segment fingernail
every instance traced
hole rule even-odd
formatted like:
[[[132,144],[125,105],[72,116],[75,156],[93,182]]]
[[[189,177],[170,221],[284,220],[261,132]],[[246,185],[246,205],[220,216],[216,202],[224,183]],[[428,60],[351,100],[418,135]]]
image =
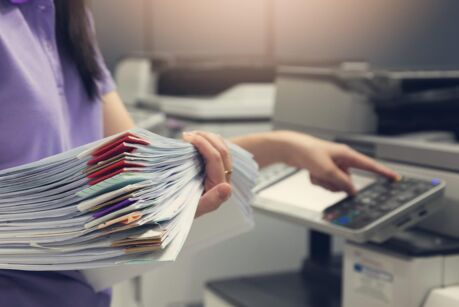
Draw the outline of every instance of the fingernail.
[[[183,132],[182,134],[183,138],[191,138],[193,135],[193,133],[191,132]]]

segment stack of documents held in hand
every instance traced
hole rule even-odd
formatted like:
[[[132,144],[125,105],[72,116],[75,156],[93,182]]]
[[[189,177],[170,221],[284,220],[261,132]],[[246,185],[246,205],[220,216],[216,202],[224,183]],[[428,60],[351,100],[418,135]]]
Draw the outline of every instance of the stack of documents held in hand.
[[[203,192],[204,163],[200,155],[192,145],[181,141],[162,137],[142,129],[136,129],[26,165],[0,171],[0,268],[28,270],[63,270],[95,268],[128,263],[175,260],[185,241],[191,227],[199,200]],[[233,158],[233,197],[247,217],[251,218],[250,203],[253,197],[252,189],[255,185],[258,169],[250,154],[233,144],[229,144]]]

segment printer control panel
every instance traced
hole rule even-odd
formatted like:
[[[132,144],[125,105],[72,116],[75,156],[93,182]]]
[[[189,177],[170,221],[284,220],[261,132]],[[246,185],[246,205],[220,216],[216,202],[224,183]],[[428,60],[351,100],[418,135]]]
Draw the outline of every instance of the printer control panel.
[[[434,189],[442,182],[438,179],[433,179],[429,181],[406,177],[402,177],[400,180],[394,181],[383,178],[378,179],[375,183],[360,191],[357,195],[348,197],[325,210],[323,215],[323,219],[336,225],[355,230],[363,228],[387,215],[389,213],[409,203],[416,202],[423,202],[424,198],[429,196]]]

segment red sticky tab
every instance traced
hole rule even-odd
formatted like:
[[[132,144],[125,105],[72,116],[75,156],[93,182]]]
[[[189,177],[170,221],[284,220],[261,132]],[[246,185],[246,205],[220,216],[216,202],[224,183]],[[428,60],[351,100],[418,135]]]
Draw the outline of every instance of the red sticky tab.
[[[144,140],[133,134],[129,132],[128,132],[106,144],[92,152],[92,156],[96,157],[97,156],[101,155],[122,143],[130,143],[135,144],[148,145],[149,143],[148,141]]]
[[[93,180],[89,182],[90,185],[94,185],[105,180],[110,178],[121,173],[125,171],[124,167],[106,175]]]
[[[121,141],[126,138],[128,136],[133,135],[129,132],[125,132],[127,133],[124,133],[118,137],[114,139],[109,142],[102,145],[98,148],[94,150],[91,154],[93,155],[91,156],[97,156],[108,150],[114,146],[120,145],[118,144],[124,141]]]
[[[109,164],[101,169],[86,176],[88,178],[93,179],[101,176],[105,176],[106,174],[117,170],[121,168],[128,167],[143,167],[143,165],[134,163],[127,162],[125,159]]]
[[[92,159],[87,162],[88,165],[93,165],[99,162],[103,161],[120,154],[126,152],[130,152],[134,151],[135,147],[126,146],[129,144],[123,143],[119,144],[119,145]]]

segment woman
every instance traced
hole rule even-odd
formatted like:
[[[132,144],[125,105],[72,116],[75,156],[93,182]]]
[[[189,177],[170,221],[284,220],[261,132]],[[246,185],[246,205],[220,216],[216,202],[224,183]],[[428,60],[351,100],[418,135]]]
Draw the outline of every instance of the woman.
[[[0,169],[31,162],[133,127],[133,123],[115,90],[115,86],[94,42],[91,16],[85,8],[83,0],[0,0]],[[313,182],[333,191],[344,190],[351,194],[355,191],[347,171],[350,166],[373,171],[395,179],[396,174],[384,167],[344,146],[322,141],[309,136],[287,131],[282,131],[242,137],[232,140],[252,153],[261,167],[278,161],[310,170]],[[2,270],[0,274],[0,306],[109,306],[110,296],[108,292],[94,293],[80,273],[75,271],[57,272],[29,272]],[[231,195],[231,187],[228,176],[232,167],[228,149],[220,137],[210,133],[193,132],[184,135],[185,140],[194,144],[207,162],[205,192],[200,201],[197,216],[215,210]]]

